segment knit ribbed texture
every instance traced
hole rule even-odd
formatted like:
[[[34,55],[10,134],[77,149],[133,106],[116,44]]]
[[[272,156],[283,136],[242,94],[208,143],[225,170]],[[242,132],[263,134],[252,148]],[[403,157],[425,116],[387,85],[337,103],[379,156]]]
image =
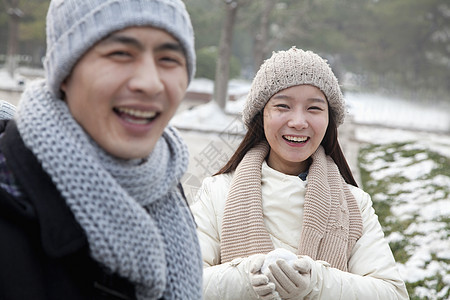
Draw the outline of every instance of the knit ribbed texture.
[[[87,235],[91,256],[109,270],[126,278],[135,285],[137,299],[201,299],[202,271],[202,263],[199,245],[192,216],[176,185],[187,168],[188,156],[187,149],[178,134],[172,128],[167,128],[148,158],[141,160],[125,160],[112,157],[102,150],[83,130],[71,115],[66,103],[53,97],[43,82],[36,82],[28,87],[21,98],[16,117],[19,132],[26,146],[32,151],[52,180]]]
[[[301,240],[299,249],[299,253],[308,255],[315,259],[320,259],[329,262],[332,266],[347,272],[347,264],[350,253],[357,240],[362,234],[362,219],[359,208],[355,199],[341,175],[338,168],[331,157],[325,155],[324,147],[319,147],[316,152],[312,155],[313,162],[310,166],[305,197],[304,211]]]
[[[262,164],[269,150],[268,143],[263,143],[248,151],[236,170],[235,175],[232,181],[225,208],[222,225],[221,250],[221,263],[230,261],[237,257],[245,257],[259,253],[267,253],[274,249],[273,245],[263,222],[263,218],[261,186],[261,170]]]
[[[326,61],[316,54],[310,51],[305,51],[293,47],[286,51],[274,52],[272,56],[263,63],[255,76],[243,110],[242,117],[245,125],[248,127],[254,116],[261,111],[272,96],[280,91],[293,86],[305,84],[312,85],[320,89],[326,96],[328,103],[337,125],[338,126],[343,123],[346,112],[344,99],[336,77]]]
[[[0,120],[6,120],[11,119],[13,118],[16,111],[16,107],[12,104],[6,101],[2,100],[0,100]]]
[[[184,4],[181,0],[53,0],[50,4],[47,16],[46,30],[47,38],[47,51],[44,66],[50,92],[57,97],[60,97],[60,86],[62,82],[70,73],[73,67],[83,54],[91,48],[94,44],[113,32],[132,26],[150,26],[165,30],[176,38],[180,43],[186,55],[187,61],[187,70],[190,80],[194,77],[196,61],[194,42],[194,35],[192,25]]]
[[[310,167],[307,180],[301,238],[297,254],[308,255],[313,259],[326,261],[334,267],[347,272],[348,259],[353,247],[362,234],[362,219],[357,202],[339,172],[338,168],[332,159],[325,155],[324,149],[320,146],[312,156],[313,161]],[[222,264],[238,257],[246,257],[252,254],[269,252],[274,248],[263,221],[261,187],[261,165],[269,150],[267,143],[263,142],[251,150],[246,154],[236,170],[225,206],[222,229],[221,252],[221,258]]]

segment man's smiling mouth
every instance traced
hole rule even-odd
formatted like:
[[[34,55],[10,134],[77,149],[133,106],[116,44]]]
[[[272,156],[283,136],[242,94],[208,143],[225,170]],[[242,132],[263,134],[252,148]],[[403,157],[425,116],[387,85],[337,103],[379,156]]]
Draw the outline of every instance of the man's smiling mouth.
[[[155,111],[147,111],[129,108],[114,108],[114,112],[120,117],[126,121],[133,124],[141,125],[145,125],[153,121],[158,115],[159,117],[159,113]]]

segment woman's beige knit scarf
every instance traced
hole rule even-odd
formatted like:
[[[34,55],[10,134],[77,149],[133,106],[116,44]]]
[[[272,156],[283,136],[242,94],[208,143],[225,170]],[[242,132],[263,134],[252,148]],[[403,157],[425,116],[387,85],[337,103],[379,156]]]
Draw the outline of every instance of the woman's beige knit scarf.
[[[362,217],[356,200],[349,189],[332,158],[326,155],[321,145],[312,156],[312,163],[309,170],[305,198],[302,230],[298,254],[310,256],[313,260],[324,260],[340,270],[347,271],[347,263],[353,247],[362,234]],[[253,254],[270,252],[274,247],[263,220],[261,185],[261,171],[262,163],[268,154],[269,146],[266,142],[262,142],[247,152],[237,168],[229,192],[225,207],[222,227],[221,248],[221,263],[228,262],[237,257],[246,257]]]

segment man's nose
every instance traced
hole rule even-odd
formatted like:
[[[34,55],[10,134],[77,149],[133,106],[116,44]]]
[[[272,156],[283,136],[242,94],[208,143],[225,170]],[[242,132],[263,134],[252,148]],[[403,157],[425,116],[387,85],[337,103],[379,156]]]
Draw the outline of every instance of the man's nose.
[[[148,57],[137,63],[136,67],[133,73],[132,77],[129,81],[129,87],[132,91],[137,92],[144,93],[150,96],[152,96],[160,93],[164,88],[157,65],[153,57]]]

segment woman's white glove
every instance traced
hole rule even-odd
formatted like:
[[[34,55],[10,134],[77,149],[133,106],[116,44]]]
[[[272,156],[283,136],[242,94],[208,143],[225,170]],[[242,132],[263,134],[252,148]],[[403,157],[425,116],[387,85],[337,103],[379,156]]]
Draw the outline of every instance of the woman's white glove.
[[[249,278],[253,289],[258,296],[259,299],[268,300],[273,300],[280,299],[278,294],[275,290],[275,284],[269,281],[269,278],[265,275],[261,273],[261,268],[265,260],[265,254],[256,254],[248,257],[249,263],[248,261],[249,273]]]
[[[268,267],[270,271],[267,275],[270,281],[274,283],[276,287],[276,291],[278,292],[282,299],[302,299],[310,292],[311,274],[311,264],[306,258],[299,258],[291,264],[282,259],[278,259],[275,263],[270,264]]]

